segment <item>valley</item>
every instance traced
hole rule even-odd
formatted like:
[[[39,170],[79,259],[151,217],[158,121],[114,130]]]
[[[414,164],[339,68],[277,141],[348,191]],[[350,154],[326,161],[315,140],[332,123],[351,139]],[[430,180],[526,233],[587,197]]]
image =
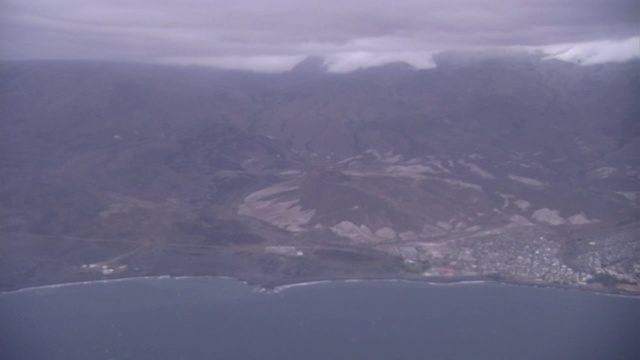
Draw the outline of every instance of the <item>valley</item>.
[[[345,74],[327,73],[304,66],[279,75],[198,68],[88,62],[5,62],[0,65],[1,148],[0,233],[0,289],[5,290],[54,283],[137,276],[229,276],[264,286],[324,279],[385,278],[442,281],[481,279],[631,294],[640,294],[640,115],[638,62],[584,66],[512,54],[458,63],[442,61],[436,69],[416,70],[405,64],[391,64]]]

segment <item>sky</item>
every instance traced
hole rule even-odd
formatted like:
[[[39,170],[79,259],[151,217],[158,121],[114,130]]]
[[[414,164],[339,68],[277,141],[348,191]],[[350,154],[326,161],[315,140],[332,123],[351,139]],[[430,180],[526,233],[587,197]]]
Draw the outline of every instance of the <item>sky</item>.
[[[548,57],[585,64],[627,60],[640,57],[640,0],[299,0],[1,0],[0,5],[0,60],[42,59],[85,59],[214,66],[270,72],[287,71],[308,56],[323,56],[329,71],[343,72],[395,61],[405,61],[418,68],[434,67],[432,55],[445,51],[515,48],[544,52]]]

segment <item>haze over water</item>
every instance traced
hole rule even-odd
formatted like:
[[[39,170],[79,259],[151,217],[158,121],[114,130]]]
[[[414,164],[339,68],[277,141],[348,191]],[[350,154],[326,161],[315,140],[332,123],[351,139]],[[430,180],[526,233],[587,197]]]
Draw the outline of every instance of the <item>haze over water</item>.
[[[382,281],[347,282],[330,282],[290,287],[274,292],[261,292],[232,280],[204,278],[148,278],[24,290],[0,295],[0,357],[6,359],[317,359],[640,359],[640,345],[636,342],[640,329],[640,299],[610,296],[579,291],[486,284],[430,285],[422,283]]]

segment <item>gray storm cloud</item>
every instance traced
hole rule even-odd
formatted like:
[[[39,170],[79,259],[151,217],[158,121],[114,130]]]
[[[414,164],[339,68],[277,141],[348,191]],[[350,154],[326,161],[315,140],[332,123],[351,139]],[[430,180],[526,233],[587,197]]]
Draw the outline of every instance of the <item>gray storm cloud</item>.
[[[94,59],[207,65],[268,71],[285,71],[309,55],[323,55],[332,71],[346,71],[393,61],[405,61],[421,68],[433,66],[431,55],[445,50],[515,47],[540,50],[560,59],[585,63],[624,60],[640,56],[640,43],[637,18],[639,2],[635,0],[548,0],[526,1],[498,0],[406,0],[384,1],[360,0],[242,0],[230,1],[208,0],[127,0],[4,0],[0,5],[0,58],[5,59]]]

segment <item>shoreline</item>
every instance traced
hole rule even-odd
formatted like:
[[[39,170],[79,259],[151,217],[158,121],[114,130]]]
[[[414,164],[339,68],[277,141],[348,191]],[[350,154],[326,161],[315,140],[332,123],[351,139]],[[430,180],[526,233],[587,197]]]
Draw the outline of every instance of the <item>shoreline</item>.
[[[588,286],[577,286],[553,284],[533,283],[520,280],[511,280],[507,279],[499,280],[476,276],[440,276],[416,278],[381,277],[323,278],[294,281],[280,280],[260,283],[236,277],[221,275],[175,275],[149,275],[125,277],[118,277],[106,279],[82,280],[22,287],[15,289],[0,291],[0,296],[26,292],[84,285],[142,280],[172,280],[195,279],[228,280],[232,280],[259,292],[276,293],[294,288],[337,282],[342,282],[346,283],[355,282],[380,281],[396,282],[419,283],[430,285],[471,285],[494,284],[509,286],[515,286],[545,288],[574,291],[580,291],[602,295],[633,298],[640,298],[640,294],[602,287]]]

